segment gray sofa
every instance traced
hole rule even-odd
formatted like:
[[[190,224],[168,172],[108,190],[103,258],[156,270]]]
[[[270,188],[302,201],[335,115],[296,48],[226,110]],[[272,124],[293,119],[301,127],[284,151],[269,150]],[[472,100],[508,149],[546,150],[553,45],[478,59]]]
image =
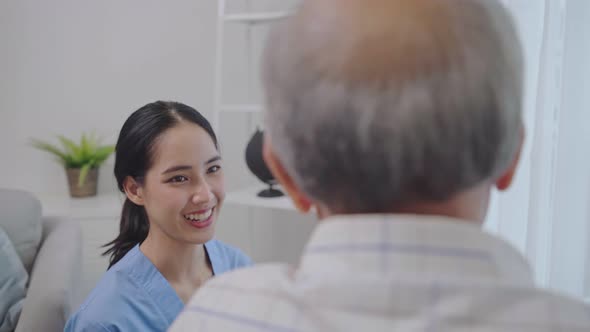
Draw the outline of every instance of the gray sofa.
[[[29,282],[21,314],[16,327],[17,332],[62,332],[66,321],[76,303],[81,273],[82,245],[80,226],[74,221],[61,220],[42,217],[42,209],[40,201],[32,195],[22,191],[7,189],[0,189],[0,224],[13,244],[25,268],[29,274]]]

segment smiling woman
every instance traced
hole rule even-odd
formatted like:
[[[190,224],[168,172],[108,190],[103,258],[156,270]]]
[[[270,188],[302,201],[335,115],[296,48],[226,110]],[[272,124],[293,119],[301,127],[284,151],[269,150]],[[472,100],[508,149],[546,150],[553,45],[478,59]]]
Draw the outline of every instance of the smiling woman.
[[[223,170],[216,137],[208,121],[194,109],[181,103],[157,101],[144,106],[132,114],[122,127],[116,147],[115,175],[120,189],[126,196],[121,216],[119,235],[107,245],[106,255],[110,255],[109,269],[85,302],[67,323],[65,331],[159,331],[166,330],[195,290],[208,279],[226,271],[249,265],[251,260],[240,251],[213,239],[216,221],[225,196]]]

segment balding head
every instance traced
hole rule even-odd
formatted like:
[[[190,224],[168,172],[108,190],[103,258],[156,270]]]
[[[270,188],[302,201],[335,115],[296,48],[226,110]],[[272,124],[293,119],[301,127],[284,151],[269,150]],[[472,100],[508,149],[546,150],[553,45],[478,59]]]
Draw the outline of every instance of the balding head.
[[[453,18],[449,11],[451,6],[445,1],[399,1],[379,0],[357,1],[339,1],[321,0],[305,2],[299,15],[293,20],[292,33],[308,66],[329,78],[351,82],[377,81],[402,80],[418,72],[430,70],[447,65],[450,59],[460,55],[458,41],[453,32],[450,22]],[[449,53],[441,56],[440,47]]]
[[[264,81],[267,97],[267,128],[274,152],[298,187],[314,200],[339,213],[370,212],[385,212],[411,202],[443,200],[499,175],[509,166],[520,143],[522,82],[521,50],[511,18],[497,0],[310,0],[304,2],[296,14],[277,27],[269,39],[264,60]]]

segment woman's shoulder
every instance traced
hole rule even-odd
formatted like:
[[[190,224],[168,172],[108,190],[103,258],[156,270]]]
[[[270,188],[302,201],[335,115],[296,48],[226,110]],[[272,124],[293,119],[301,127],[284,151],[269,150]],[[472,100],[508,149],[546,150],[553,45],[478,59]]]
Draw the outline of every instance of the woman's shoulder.
[[[105,273],[97,285],[77,311],[71,316],[66,325],[65,331],[84,331],[99,330],[110,331],[109,326],[117,326],[117,322],[122,321],[128,315],[131,308],[130,304],[138,300],[141,295],[138,291],[136,285],[120,270],[115,270],[111,269]]]
[[[65,331],[86,331],[101,330],[108,331],[124,326],[125,322],[129,321],[129,317],[143,315],[138,311],[154,309],[138,305],[138,303],[149,304],[143,279],[149,278],[149,273],[142,273],[142,261],[138,251],[134,248],[104,274],[84,302],[68,321]]]
[[[214,239],[205,244],[208,254],[214,269],[215,274],[219,274],[231,270],[249,266],[253,264],[251,259],[239,249],[233,246],[218,240]]]

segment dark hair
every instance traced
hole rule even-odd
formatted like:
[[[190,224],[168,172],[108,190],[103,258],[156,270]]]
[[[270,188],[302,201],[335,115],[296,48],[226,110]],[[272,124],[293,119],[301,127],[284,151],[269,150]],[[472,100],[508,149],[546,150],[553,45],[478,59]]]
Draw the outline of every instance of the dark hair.
[[[131,177],[140,183],[144,180],[145,175],[152,165],[155,142],[163,132],[175,126],[182,121],[186,121],[196,124],[205,130],[212,139],[216,148],[218,148],[218,142],[213,129],[207,119],[194,109],[182,103],[174,102],[156,101],[140,108],[128,117],[121,130],[116,146],[114,172],[120,192],[124,192],[123,185],[126,178]],[[134,246],[143,242],[147,236],[149,229],[149,223],[145,208],[134,203],[126,198],[122,208],[119,235],[112,241],[102,247],[108,247],[103,256],[110,255],[109,268],[118,262]]]

